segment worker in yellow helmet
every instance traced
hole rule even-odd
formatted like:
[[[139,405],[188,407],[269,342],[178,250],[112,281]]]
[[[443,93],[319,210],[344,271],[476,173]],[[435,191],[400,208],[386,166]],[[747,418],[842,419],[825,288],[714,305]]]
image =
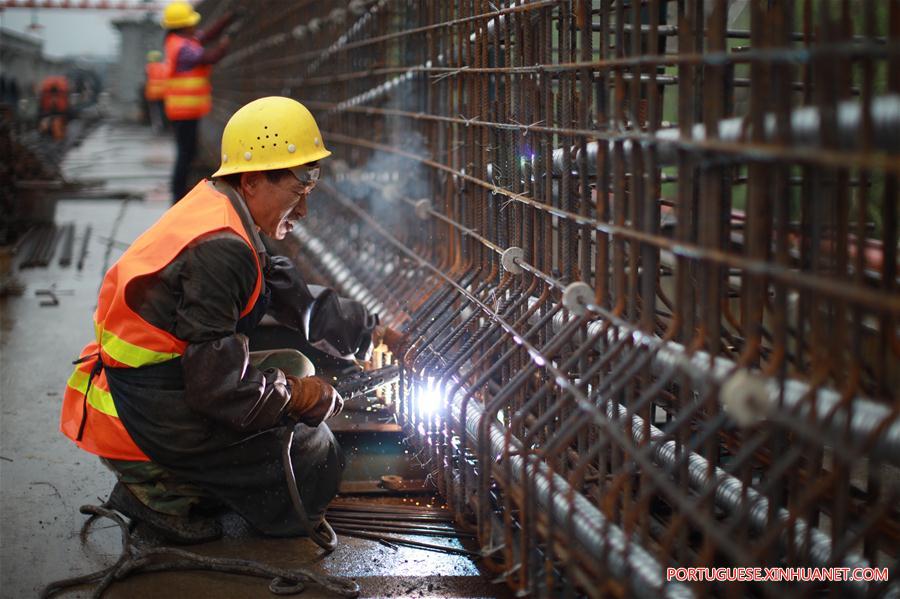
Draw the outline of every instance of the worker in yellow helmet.
[[[172,203],[177,202],[189,188],[188,178],[191,163],[196,153],[199,120],[211,111],[212,89],[209,80],[212,66],[224,56],[230,43],[230,37],[225,31],[235,26],[236,14],[232,10],[202,32],[196,29],[202,18],[187,1],[175,1],[165,7],[161,24],[167,32],[165,40],[165,61],[168,67],[168,80],[164,101],[166,117],[171,121],[175,134],[177,151],[171,183]]]
[[[66,388],[60,430],[84,450],[100,456],[119,478],[107,504],[134,520],[145,522],[171,541],[183,543],[206,541],[221,534],[217,521],[200,515],[227,505],[262,533],[281,536],[301,534],[308,530],[294,507],[281,456],[283,438],[293,431],[291,468],[307,519],[318,530],[330,531],[322,517],[339,484],[344,463],[339,447],[324,421],[341,411],[343,400],[327,380],[315,377],[312,362],[295,349],[250,353],[254,330],[264,314],[272,316],[296,336],[311,355],[323,352],[338,360],[366,359],[374,343],[398,338],[360,303],[340,297],[332,290],[307,286],[289,259],[269,254],[260,236],[282,239],[307,212],[307,199],[319,180],[320,162],[330,155],[312,114],[300,103],[285,97],[267,97],[248,103],[230,118],[222,135],[220,167],[211,178],[200,182],[129,247],[104,278],[94,315],[96,338],[84,348]]]
[[[147,53],[147,62],[145,68],[145,77],[144,94],[147,110],[147,115],[153,130],[158,133],[165,128],[166,120],[163,103],[168,75],[167,65],[162,61],[163,55],[159,50],[152,50]]]

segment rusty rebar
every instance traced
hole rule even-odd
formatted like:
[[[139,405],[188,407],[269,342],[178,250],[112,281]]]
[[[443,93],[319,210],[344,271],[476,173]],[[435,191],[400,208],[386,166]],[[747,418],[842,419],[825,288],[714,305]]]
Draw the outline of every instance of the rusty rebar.
[[[272,10],[236,41],[235,53],[216,70],[214,110],[202,133],[213,157],[224,122],[236,107],[263,94],[291,94],[311,108],[333,153],[304,225],[295,228],[298,265],[359,300],[408,335],[401,355],[377,358],[402,365],[400,380],[386,392],[410,442],[457,519],[474,523],[482,561],[517,592],[541,596],[767,596],[896,592],[882,581],[771,586],[755,582],[680,586],[665,581],[666,566],[886,566],[896,560],[900,526],[893,472],[900,445],[900,297],[897,292],[900,188],[900,2],[727,2],[723,0],[563,0],[528,2],[404,3],[393,0],[289,6],[266,0]],[[392,514],[370,525],[389,528]]]

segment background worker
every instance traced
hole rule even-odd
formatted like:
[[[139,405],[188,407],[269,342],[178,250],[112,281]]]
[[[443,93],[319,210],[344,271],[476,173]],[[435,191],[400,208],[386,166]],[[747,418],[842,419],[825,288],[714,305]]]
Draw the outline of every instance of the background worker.
[[[149,121],[154,132],[160,132],[166,127],[166,120],[164,108],[164,97],[168,76],[166,64],[162,62],[163,54],[157,50],[147,52],[147,63],[145,67],[145,78],[144,95],[147,107]]]
[[[96,340],[85,347],[66,388],[60,429],[80,447],[105,459],[119,479],[107,504],[135,520],[149,524],[171,541],[186,543],[208,540],[221,533],[216,521],[201,515],[210,508],[228,506],[266,535],[296,535],[305,532],[291,502],[282,467],[281,441],[292,426],[295,440],[291,454],[298,488],[310,521],[322,526],[324,510],[338,489],[344,460],[325,420],[340,411],[343,401],[328,382],[313,376],[310,361],[294,349],[250,354],[247,337],[266,312],[303,334],[312,345],[345,359],[364,358],[381,335],[396,340],[397,333],[377,327],[378,319],[357,302],[338,297],[331,289],[313,296],[288,259],[267,254],[259,233],[281,240],[307,212],[306,200],[318,180],[318,162],[330,155],[312,115],[302,104],[288,98],[268,97],[249,103],[234,114],[223,131],[220,167],[211,180],[202,181],[130,246],[104,278],[95,313]]]
[[[212,66],[223,57],[230,43],[229,36],[222,33],[235,22],[236,16],[234,12],[229,12],[202,33],[195,28],[202,18],[189,3],[181,1],[169,3],[164,10],[162,24],[167,31],[164,45],[169,77],[164,102],[166,115],[174,129],[177,151],[171,183],[172,203],[177,202],[187,191],[190,166],[196,153],[199,120],[211,111],[212,91],[209,79]],[[219,39],[215,46],[206,46]]]
[[[64,140],[70,113],[69,97],[70,87],[68,79],[64,76],[52,75],[44,78],[41,83],[40,88],[39,119],[39,130],[44,134],[51,136],[54,140],[59,141]]]

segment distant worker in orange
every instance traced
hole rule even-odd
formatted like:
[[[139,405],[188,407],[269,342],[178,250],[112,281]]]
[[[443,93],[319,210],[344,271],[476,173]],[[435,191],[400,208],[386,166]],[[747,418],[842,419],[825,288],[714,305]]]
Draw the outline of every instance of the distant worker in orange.
[[[166,120],[164,108],[164,98],[168,76],[168,68],[162,60],[163,54],[157,50],[153,50],[147,53],[147,63],[145,67],[146,79],[144,89],[144,96],[146,101],[149,120],[152,128],[156,132],[160,132],[166,127]]]
[[[43,133],[51,135],[57,141],[65,139],[67,122],[69,117],[69,83],[67,78],[63,76],[48,76],[42,82],[40,88],[40,103],[39,130]]]
[[[196,153],[199,120],[211,111],[212,91],[209,79],[212,66],[224,56],[231,40],[224,30],[236,20],[235,12],[228,13],[206,30],[198,32],[196,28],[202,17],[188,2],[175,1],[165,7],[161,25],[168,31],[165,41],[165,63],[168,68],[168,80],[164,99],[165,113],[172,125],[175,133],[177,152],[171,184],[172,200],[173,204],[187,193],[189,186],[188,180],[190,165]],[[204,47],[215,39],[220,39],[214,46]]]

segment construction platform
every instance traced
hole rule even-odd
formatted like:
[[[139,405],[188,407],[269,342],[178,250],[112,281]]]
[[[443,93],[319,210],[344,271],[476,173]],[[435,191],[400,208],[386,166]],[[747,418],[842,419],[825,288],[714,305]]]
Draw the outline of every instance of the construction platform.
[[[92,335],[91,317],[102,275],[128,245],[168,208],[168,178],[174,153],[172,141],[135,126],[102,124],[77,148],[67,155],[63,168],[67,180],[94,180],[103,186],[72,196],[60,193],[55,215],[56,224],[74,223],[76,255],[88,226],[92,229],[82,269],[77,267],[78,256],[65,268],[55,259],[46,267],[17,270],[22,294],[2,299],[2,419],[0,423],[0,539],[1,597],[34,597],[51,581],[99,570],[117,560],[120,550],[119,531],[107,521],[98,523],[83,545],[78,533],[86,517],[78,512],[81,505],[102,503],[116,479],[95,457],[78,449],[58,431],[59,413],[66,379],[82,346]],[[327,556],[307,539],[274,539],[257,536],[236,517],[226,520],[225,537],[218,541],[188,548],[204,555],[250,559],[281,567],[307,567],[323,573],[352,577],[360,584],[363,596],[495,597],[507,595],[506,586],[491,584],[469,557],[400,546],[391,547],[372,540],[341,537],[338,549]],[[184,572],[138,576],[113,585],[105,597],[159,597],[163,592],[173,597],[268,597],[268,580],[223,574]],[[462,548],[458,539],[415,537],[426,542]],[[377,501],[412,506],[415,500],[394,497]],[[304,597],[331,596],[309,584]],[[65,596],[89,596],[91,590],[84,588]],[[424,506],[427,496],[418,497]]]

